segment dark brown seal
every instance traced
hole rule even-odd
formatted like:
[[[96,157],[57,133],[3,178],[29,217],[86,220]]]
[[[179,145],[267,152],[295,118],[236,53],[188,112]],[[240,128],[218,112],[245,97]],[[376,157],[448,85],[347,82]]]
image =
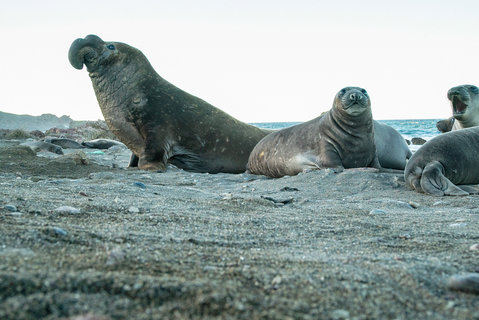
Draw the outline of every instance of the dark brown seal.
[[[345,168],[368,167],[380,168],[375,145],[373,123],[370,100],[366,90],[356,87],[346,87],[336,94],[332,109],[319,117],[304,123],[277,131],[270,134],[261,140],[252,151],[248,163],[248,169],[251,173],[264,175],[272,177],[281,177],[287,175],[296,175],[304,170],[326,168],[331,168],[337,172],[341,171]]]
[[[165,80],[156,73],[145,56],[137,49],[123,43],[115,42],[105,42],[97,36],[90,35],[85,38],[74,40],[69,51],[69,60],[73,67],[80,69],[86,65],[101,109],[106,122],[112,132],[139,158],[138,165],[140,169],[164,171],[168,162],[188,171],[216,173],[220,172],[237,173],[245,171],[249,154],[257,142],[266,135],[266,131],[239,121],[208,103],[179,89]]]
[[[467,185],[479,183],[479,136],[479,127],[474,127],[452,131],[435,137],[427,142],[413,154],[406,166],[404,174],[406,184],[417,191],[439,196],[448,195],[465,195],[477,193],[479,189]]]

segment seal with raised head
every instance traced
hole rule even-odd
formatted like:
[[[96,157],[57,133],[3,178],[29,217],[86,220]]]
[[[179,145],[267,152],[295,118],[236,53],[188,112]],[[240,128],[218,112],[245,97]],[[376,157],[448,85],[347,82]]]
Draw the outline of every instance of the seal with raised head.
[[[339,173],[345,168],[370,167],[380,168],[375,145],[373,123],[370,100],[366,90],[356,87],[346,87],[338,92],[335,97],[332,109],[321,116],[307,122],[274,132],[262,139],[251,152],[248,163],[248,169],[249,173],[264,175],[272,177],[278,177],[295,175],[305,170],[312,169],[330,168]]]
[[[245,172],[249,154],[258,141],[270,132],[242,122],[202,100],[181,90],[160,77],[140,50],[121,42],[106,42],[94,35],[90,35],[83,39],[78,39],[73,42],[68,53],[70,64],[77,69],[82,69],[83,65],[87,67],[99,105],[109,129],[138,157],[138,165],[140,169],[165,171],[167,162],[187,171],[216,173],[220,172],[233,173]]]
[[[453,115],[452,117],[438,122],[436,126],[441,132],[445,132],[455,130],[477,126],[479,126],[479,88],[473,85],[459,85],[448,90],[447,96],[450,101]]]
[[[406,184],[417,191],[439,196],[450,195],[461,195],[476,194],[479,189],[467,185],[479,184],[479,146],[479,127],[473,127],[460,130],[455,130],[435,137],[427,142],[420,148],[416,151],[408,162],[404,172]]]

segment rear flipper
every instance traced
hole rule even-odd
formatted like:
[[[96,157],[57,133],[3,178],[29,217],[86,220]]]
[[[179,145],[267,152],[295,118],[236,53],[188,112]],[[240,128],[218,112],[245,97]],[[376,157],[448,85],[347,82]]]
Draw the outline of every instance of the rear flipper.
[[[437,161],[433,161],[426,166],[423,171],[420,182],[420,186],[424,192],[437,196],[442,196],[446,195],[455,196],[463,196],[468,195],[471,193],[465,189],[470,189],[469,186],[464,186],[465,188],[461,188],[455,185],[448,179],[444,175],[444,168],[441,163]]]

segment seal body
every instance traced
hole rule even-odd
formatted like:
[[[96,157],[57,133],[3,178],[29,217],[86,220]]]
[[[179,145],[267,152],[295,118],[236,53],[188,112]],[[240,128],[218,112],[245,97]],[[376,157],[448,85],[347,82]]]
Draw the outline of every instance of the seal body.
[[[57,145],[63,148],[64,149],[79,149],[84,148],[82,145],[74,140],[66,138],[48,137],[46,137],[43,141]]]
[[[220,172],[237,173],[245,171],[249,154],[257,142],[270,132],[239,121],[204,101],[179,89],[165,80],[156,73],[145,56],[137,49],[123,43],[115,42],[106,42],[94,35],[90,35],[85,38],[74,40],[69,51],[69,60],[73,67],[81,69],[85,64],[89,73],[101,111],[109,128],[133,153],[138,159],[138,165],[140,169],[164,171],[168,162],[188,171],[216,173]]]
[[[473,193],[477,193],[478,189],[467,185],[474,184],[479,184],[479,139],[479,127],[473,127],[460,130],[455,130],[435,137],[427,142],[419,149],[415,152],[407,164],[404,174],[406,184],[417,191],[439,196],[448,195],[467,195]]]
[[[479,126],[479,88],[473,85],[459,85],[448,90],[447,96],[451,103],[452,112],[453,114],[451,118],[439,121],[436,125],[439,131],[444,132],[477,126]]]
[[[376,152],[370,100],[366,90],[355,87],[346,87],[336,94],[332,109],[319,117],[304,123],[274,132],[262,139],[251,152],[248,163],[248,172],[274,177],[281,177],[287,175],[295,175],[304,170],[326,168],[331,168],[337,172],[341,171],[345,168],[368,167],[380,168]]]
[[[395,169],[404,170],[407,160],[411,157],[412,153],[405,140],[397,130],[387,125],[374,120],[373,122],[374,126],[374,138],[379,161],[381,167]]]
[[[34,152],[38,152],[43,151],[50,152],[58,154],[64,154],[63,149],[59,146],[58,145],[43,141],[29,141],[22,143],[19,145],[30,147]]]
[[[84,147],[100,149],[108,149],[113,146],[120,146],[124,147],[126,146],[122,143],[118,141],[109,139],[93,139],[95,140],[85,141],[80,144]]]

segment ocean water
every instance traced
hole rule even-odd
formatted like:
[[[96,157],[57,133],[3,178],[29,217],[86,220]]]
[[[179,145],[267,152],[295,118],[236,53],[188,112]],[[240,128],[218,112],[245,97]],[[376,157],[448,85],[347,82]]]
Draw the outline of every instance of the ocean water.
[[[436,129],[436,122],[441,119],[412,119],[410,120],[378,120],[378,122],[386,124],[392,127],[398,131],[404,138],[410,140],[414,137],[419,137],[428,140],[441,133]],[[252,123],[252,124],[261,128],[274,129],[280,129],[292,126],[302,122],[270,122],[268,123]]]

